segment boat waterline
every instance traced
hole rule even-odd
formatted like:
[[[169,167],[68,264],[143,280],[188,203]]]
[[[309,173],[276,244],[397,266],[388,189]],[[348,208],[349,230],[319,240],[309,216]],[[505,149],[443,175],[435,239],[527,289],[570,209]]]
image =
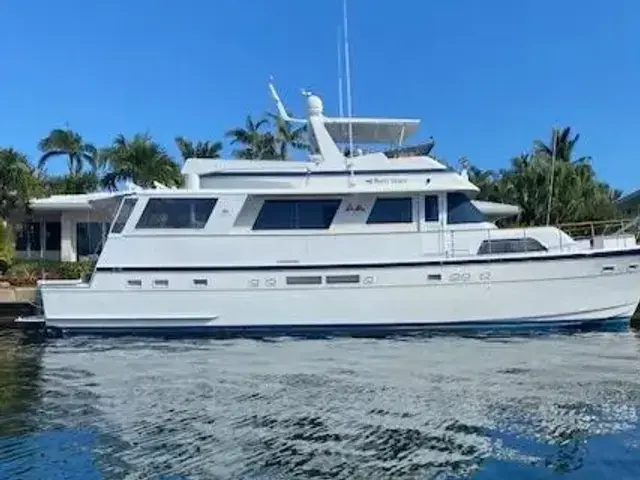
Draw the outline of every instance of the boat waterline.
[[[55,327],[34,319],[21,322],[32,327],[41,327],[51,336],[72,335],[141,336],[167,336],[178,337],[201,336],[229,338],[254,338],[287,337],[317,338],[330,337],[374,337],[411,336],[425,334],[453,333],[514,332],[512,333],[545,332],[623,331],[629,328],[631,317],[621,316],[597,319],[552,320],[519,319],[453,322],[447,323],[349,323],[289,324],[224,325],[188,323],[183,319],[153,324],[151,321],[142,326],[139,319],[130,319],[123,324],[119,322],[113,326],[108,326],[109,322],[93,325],[76,321],[78,326]]]

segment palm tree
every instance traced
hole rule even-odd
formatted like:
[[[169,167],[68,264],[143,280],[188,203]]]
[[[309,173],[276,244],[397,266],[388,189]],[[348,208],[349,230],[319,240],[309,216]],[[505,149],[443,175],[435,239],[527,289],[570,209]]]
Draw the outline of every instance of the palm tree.
[[[571,131],[571,127],[565,127],[561,129],[553,128],[550,142],[547,144],[539,140],[534,141],[534,153],[546,155],[550,157],[553,155],[554,150],[553,146],[555,141],[555,149],[556,159],[560,161],[570,162],[573,161],[573,155],[575,146],[580,138],[579,133],[572,137]],[[581,157],[576,160],[578,162],[589,161],[591,157]]]
[[[43,193],[43,189],[38,174],[30,164],[25,155],[11,148],[6,149],[0,149],[0,219],[7,219],[14,214],[18,214],[20,209],[26,209],[30,199]]]
[[[136,134],[130,139],[125,138],[121,133],[114,140],[110,147],[103,149],[101,155],[109,171],[103,177],[102,182],[105,187],[114,190],[119,182],[128,180],[144,188],[152,188],[155,181],[168,186],[178,186],[181,182],[181,174],[178,166],[162,147],[147,134]]]
[[[47,176],[44,180],[44,184],[48,194],[52,195],[61,194],[82,194],[97,191],[101,184],[100,177],[94,172],[82,172],[77,174],[57,176]]]
[[[309,145],[306,138],[307,132],[307,124],[297,128],[291,128],[290,123],[285,121],[278,115],[269,112],[266,117],[273,122],[275,142],[276,144],[275,148],[278,158],[285,160],[288,158],[288,151],[289,147],[300,150],[309,150]]]
[[[276,147],[276,140],[273,134],[269,132],[262,132],[262,128],[268,125],[268,119],[264,118],[255,122],[249,114],[246,119],[244,128],[240,127],[226,132],[225,136],[231,138],[231,144],[241,145],[242,148],[234,150],[233,154],[236,158],[243,159],[272,159],[277,158]]]
[[[180,136],[175,138],[175,142],[179,150],[183,160],[185,161],[190,158],[207,158],[211,159],[220,158],[220,156],[223,146],[222,142],[216,141],[201,141],[193,142],[183,137]]]
[[[38,163],[38,168],[43,169],[51,157],[59,156],[67,156],[68,171],[70,175],[81,173],[87,163],[95,173],[99,167],[98,156],[98,152],[96,148],[93,144],[84,142],[81,135],[69,129],[53,129],[49,135],[40,141],[38,147],[43,153]]]

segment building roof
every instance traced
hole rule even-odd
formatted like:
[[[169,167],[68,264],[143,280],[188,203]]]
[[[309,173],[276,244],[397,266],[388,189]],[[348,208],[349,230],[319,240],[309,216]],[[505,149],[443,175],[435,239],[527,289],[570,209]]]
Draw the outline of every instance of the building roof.
[[[96,193],[82,194],[56,195],[44,198],[39,198],[30,200],[29,204],[32,209],[36,211],[57,210],[88,210],[92,208],[89,202],[96,200],[105,199],[115,195],[111,192],[94,192]]]
[[[629,208],[635,205],[640,203],[640,189],[632,192],[628,194],[623,196],[616,201],[616,204],[621,208]]]

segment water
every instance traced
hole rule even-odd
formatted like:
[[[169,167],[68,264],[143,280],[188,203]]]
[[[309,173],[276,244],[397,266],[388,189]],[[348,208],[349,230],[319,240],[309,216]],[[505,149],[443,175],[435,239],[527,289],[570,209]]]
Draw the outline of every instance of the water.
[[[640,332],[470,338],[449,336],[415,339],[368,340],[364,339],[251,341],[116,339],[76,338],[32,342],[14,333],[0,334],[0,478],[5,479],[346,479],[418,478],[423,479],[640,479]]]

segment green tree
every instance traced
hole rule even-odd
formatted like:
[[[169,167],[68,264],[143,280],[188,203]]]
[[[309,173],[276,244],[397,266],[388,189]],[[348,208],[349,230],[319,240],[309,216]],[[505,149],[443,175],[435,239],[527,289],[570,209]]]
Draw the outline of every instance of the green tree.
[[[45,189],[49,195],[64,194],[82,194],[97,191],[101,185],[100,177],[94,172],[82,172],[77,174],[56,176],[48,176],[43,180]]]
[[[262,129],[269,126],[268,118],[263,118],[255,122],[250,115],[246,117],[245,126],[236,128],[228,131],[225,136],[231,139],[231,144],[241,146],[233,151],[234,156],[239,159],[277,159],[276,144],[275,136],[271,133]]]
[[[284,160],[288,159],[289,148],[308,151],[309,147],[306,136],[307,134],[307,125],[305,124],[297,128],[292,128],[289,122],[285,121],[278,115],[268,112],[267,117],[271,122],[273,129],[273,139],[275,143],[274,149],[278,158]]]
[[[43,139],[39,142],[38,147],[43,153],[38,163],[38,168],[43,169],[51,158],[58,156],[67,156],[68,173],[71,175],[80,174],[87,163],[95,173],[98,169],[99,165],[97,148],[92,144],[85,142],[80,134],[69,129],[54,129]]]
[[[204,158],[215,159],[220,157],[223,147],[222,142],[216,141],[201,141],[193,142],[181,136],[175,137],[175,142],[180,152],[183,162],[190,158]]]
[[[10,218],[14,215],[20,216],[28,207],[28,203],[31,198],[39,196],[43,194],[43,188],[40,176],[38,174],[28,161],[25,155],[11,148],[0,149],[0,218],[5,220]]]
[[[567,162],[585,162],[590,161],[590,157],[581,157],[574,160],[573,157],[575,147],[580,137],[579,134],[572,136],[571,127],[564,127],[562,128],[553,128],[551,134],[551,138],[548,144],[540,140],[535,140],[533,153],[542,155],[552,157],[554,150],[554,141],[555,143],[555,148],[556,160]]]
[[[154,141],[149,134],[136,134],[129,140],[121,134],[116,137],[111,146],[102,150],[101,155],[108,170],[102,179],[103,185],[107,188],[115,190],[119,182],[130,181],[144,188],[152,188],[154,181],[169,187],[181,185],[181,176],[179,167],[160,145]]]
[[[11,265],[14,259],[15,253],[15,244],[11,229],[7,222],[0,218],[0,274],[3,274]]]

